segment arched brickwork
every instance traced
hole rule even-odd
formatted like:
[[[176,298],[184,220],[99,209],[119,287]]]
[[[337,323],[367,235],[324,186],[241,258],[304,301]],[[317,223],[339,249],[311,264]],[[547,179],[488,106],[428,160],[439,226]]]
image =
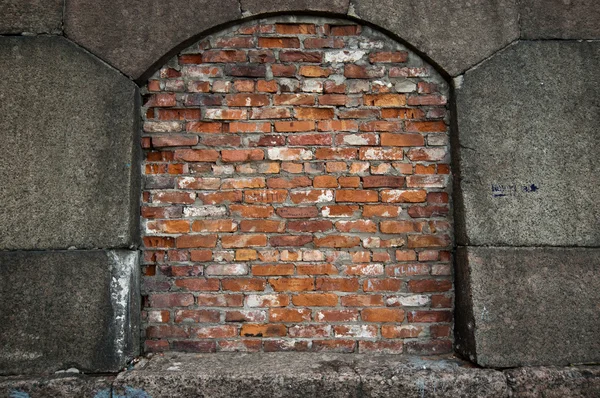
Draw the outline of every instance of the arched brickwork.
[[[142,199],[144,327],[146,350],[223,351],[325,350],[351,352],[433,353],[451,351],[452,293],[449,145],[448,138],[447,85],[434,69],[403,46],[371,28],[347,21],[310,17],[275,17],[248,22],[204,38],[171,60],[148,81],[143,108],[144,188]]]

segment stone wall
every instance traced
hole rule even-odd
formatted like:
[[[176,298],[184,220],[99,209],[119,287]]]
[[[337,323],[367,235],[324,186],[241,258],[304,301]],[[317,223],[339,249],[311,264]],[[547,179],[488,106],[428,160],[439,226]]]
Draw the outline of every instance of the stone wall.
[[[184,50],[153,75],[145,88],[143,143],[145,147],[143,205],[146,343],[147,350],[224,351],[330,350],[348,352],[443,353],[451,350],[452,291],[451,268],[452,228],[449,203],[450,180],[447,115],[448,87],[439,74],[412,51],[370,28],[342,20],[291,17],[253,21],[209,36]]]
[[[52,321],[36,323],[28,317],[3,319],[1,336],[24,335],[2,351],[2,373],[48,370],[77,366],[94,371],[113,371],[136,354],[135,350],[120,353],[114,340],[97,337],[99,346],[113,347],[112,359],[99,361],[85,346],[79,350],[66,349],[73,340],[61,325],[77,323],[76,312],[61,312],[63,319],[51,312],[63,303],[63,288],[51,291],[47,274],[28,272],[43,260],[47,271],[58,276],[77,266],[96,272],[96,280],[106,282],[107,271],[122,276],[132,261],[114,261],[114,254],[127,249],[132,259],[139,242],[139,90],[168,60],[203,37],[264,14],[293,14],[316,13],[354,20],[389,34],[454,82],[449,100],[453,113],[451,130],[456,234],[459,251],[456,283],[455,334],[458,352],[485,366],[516,366],[526,364],[564,364],[599,360],[593,334],[600,326],[597,281],[599,234],[597,130],[600,121],[598,76],[600,28],[595,0],[570,1],[460,0],[454,2],[399,0],[338,0],[220,1],[218,6],[206,0],[133,2],[120,0],[7,1],[0,27],[3,149],[0,198],[4,211],[0,219],[1,268],[16,288],[1,289],[2,314],[22,314],[35,309],[38,318]],[[122,297],[139,297],[134,283],[110,286],[131,286],[126,294],[88,296],[87,278],[75,279],[68,287],[81,304],[102,308],[122,308]],[[22,297],[21,285],[44,294],[46,307]],[[554,286],[566,299],[545,300],[552,288],[539,290],[539,286]],[[118,320],[118,336],[136,337]],[[522,347],[540,347],[540,341],[561,341],[541,351]],[[58,345],[66,357],[57,359],[49,348]],[[556,320],[550,327],[539,329],[550,317]],[[135,329],[135,311],[126,317]],[[50,359],[43,366],[39,358]]]

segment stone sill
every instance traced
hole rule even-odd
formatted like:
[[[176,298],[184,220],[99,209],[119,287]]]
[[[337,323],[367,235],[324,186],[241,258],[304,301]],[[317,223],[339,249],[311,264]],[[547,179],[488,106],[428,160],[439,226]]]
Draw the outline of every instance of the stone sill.
[[[49,377],[0,377],[0,397],[46,397],[50,396],[108,398],[147,397],[386,397],[600,397],[600,366],[550,367],[527,367],[503,370],[477,368],[452,356],[436,357],[418,357],[408,356],[307,353],[271,353],[243,354],[239,353],[199,354],[168,353],[142,359],[130,370],[111,376],[68,375]]]

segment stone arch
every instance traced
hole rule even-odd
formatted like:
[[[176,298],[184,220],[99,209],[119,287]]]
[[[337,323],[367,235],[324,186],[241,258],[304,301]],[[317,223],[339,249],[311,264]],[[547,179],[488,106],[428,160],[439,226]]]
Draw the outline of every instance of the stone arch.
[[[151,77],[144,88],[143,133],[145,187],[142,197],[145,291],[144,326],[147,350],[224,351],[330,350],[351,352],[436,353],[451,351],[452,291],[451,269],[452,223],[450,215],[450,175],[448,141],[448,85],[440,74],[413,51],[376,30],[353,21],[312,16],[277,16],[244,22],[204,38],[180,52]]]
[[[395,38],[402,38],[413,45],[437,63],[450,76],[456,76],[518,39],[519,35],[517,5],[510,0],[476,1],[459,0],[450,3],[433,1],[426,4],[416,0],[397,0],[382,2],[371,0],[298,1],[289,0],[273,2],[252,0],[222,0],[217,8],[209,0],[189,0],[185,6],[174,0],[136,4],[114,0],[102,3],[92,0],[81,0],[76,2],[67,2],[65,6],[65,35],[125,74],[140,82],[145,80],[148,71],[159,61],[166,61],[163,56],[181,43],[197,36],[199,32],[209,32],[240,21],[244,18],[255,18],[262,15],[291,14],[314,14],[335,17],[356,18],[364,23],[371,23],[387,31]]]

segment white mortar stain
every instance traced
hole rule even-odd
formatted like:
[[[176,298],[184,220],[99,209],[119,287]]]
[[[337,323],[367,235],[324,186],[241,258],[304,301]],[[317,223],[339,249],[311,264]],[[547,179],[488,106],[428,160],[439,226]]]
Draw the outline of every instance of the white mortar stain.
[[[115,348],[116,352],[119,356],[123,355],[126,342],[126,338],[125,333],[127,328],[126,321],[131,290],[132,288],[131,283],[133,276],[137,272],[138,256],[138,252],[126,252],[106,251],[110,261],[112,278],[111,285],[111,299],[114,313],[115,341]]]
[[[362,50],[342,50],[338,51],[330,51],[326,52],[324,58],[325,62],[333,63],[356,62],[363,58],[367,52]]]

